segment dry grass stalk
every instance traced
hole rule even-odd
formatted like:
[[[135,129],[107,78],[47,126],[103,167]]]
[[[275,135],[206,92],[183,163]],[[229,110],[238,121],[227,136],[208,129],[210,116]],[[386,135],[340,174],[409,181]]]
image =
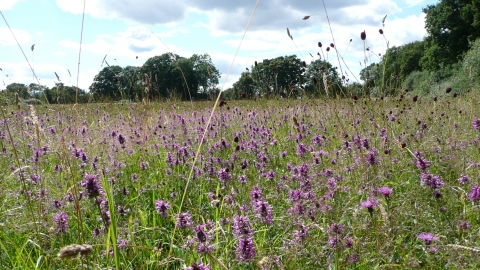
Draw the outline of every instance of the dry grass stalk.
[[[71,244],[73,245],[66,246],[61,249],[58,254],[59,259],[60,258],[70,258],[75,257],[80,254],[82,256],[88,255],[92,250],[92,246],[87,244],[80,245],[78,244]]]

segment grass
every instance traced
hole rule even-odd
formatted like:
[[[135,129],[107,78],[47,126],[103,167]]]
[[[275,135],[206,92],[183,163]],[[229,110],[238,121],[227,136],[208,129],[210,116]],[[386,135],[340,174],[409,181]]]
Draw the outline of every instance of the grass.
[[[270,100],[229,102],[214,114],[181,210],[192,218],[174,231],[182,195],[196,150],[211,109],[211,103],[150,103],[148,115],[143,104],[125,104],[114,106],[94,104],[78,106],[76,129],[68,106],[35,107],[39,125],[38,134],[28,108],[7,107],[2,127],[2,179],[0,183],[1,269],[91,269],[116,267],[122,269],[177,269],[203,263],[213,269],[284,269],[353,268],[360,269],[383,268],[478,268],[478,242],[476,234],[480,226],[477,203],[468,197],[473,186],[478,183],[479,141],[480,133],[471,126],[479,107],[479,95],[473,92],[461,98],[421,99],[414,103],[411,98],[375,100]],[[61,259],[56,256],[61,248],[73,244],[90,244],[92,252],[72,259]],[[440,177],[445,186],[433,190],[420,182],[422,171]],[[100,192],[95,195],[82,183],[87,175],[95,175]],[[421,152],[430,166],[426,170],[416,167],[416,152]],[[422,233],[431,233],[439,238],[428,245],[417,237]],[[170,205],[163,217],[155,207],[159,199]],[[68,215],[67,227],[53,218],[61,210]],[[239,216],[249,218],[241,234],[237,229]],[[391,194],[387,197],[378,192],[379,187],[391,187]],[[471,180],[461,185],[458,180],[464,172]],[[16,148],[21,165],[11,162]],[[375,203],[371,210],[361,206],[366,200]],[[251,238],[250,248],[239,246]],[[27,193],[31,198],[33,211],[29,210]],[[14,143],[6,134],[7,122]],[[261,189],[261,195],[252,197],[255,190]],[[21,177],[25,178],[26,187],[22,188]],[[334,231],[334,223],[343,229]]]

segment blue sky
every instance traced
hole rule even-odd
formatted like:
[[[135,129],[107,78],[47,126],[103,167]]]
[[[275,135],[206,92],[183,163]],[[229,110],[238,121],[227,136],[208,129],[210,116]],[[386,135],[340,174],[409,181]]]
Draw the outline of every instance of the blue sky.
[[[78,80],[80,88],[87,89],[100,69],[104,56],[110,65],[140,66],[151,57],[169,52],[188,57],[195,53],[199,54],[208,53],[221,73],[220,87],[225,83],[225,89],[231,86],[245,69],[256,61],[293,54],[309,63],[320,49],[317,45],[319,41],[326,45],[333,42],[322,1],[309,0],[265,0],[261,1],[236,59],[231,73],[226,81],[225,76],[231,63],[256,0],[233,1],[193,0],[174,1],[170,0],[86,0],[86,8],[80,69]],[[77,85],[78,58],[83,4],[84,0],[0,0],[0,9],[8,22],[42,84],[51,88],[57,80],[54,71],[66,85]],[[385,40],[378,32],[381,27],[390,46],[397,46],[420,39],[426,35],[422,8],[438,2],[415,0],[400,1],[394,0],[324,0],[337,48],[356,77],[364,64],[364,44],[360,38],[360,32],[365,30],[367,34],[366,46],[376,54],[383,54],[387,47]],[[13,82],[29,84],[35,81],[29,66],[5,22],[0,18],[0,89]],[[328,59],[335,67],[339,63],[331,50]],[[370,53],[367,64],[378,61],[378,57]],[[290,29],[294,42],[287,36],[286,27]],[[309,20],[302,20],[303,15],[320,14],[311,16]],[[347,77],[354,81],[355,77],[348,72]],[[385,26],[382,26],[382,19],[386,15]],[[36,47],[31,51],[33,43]]]

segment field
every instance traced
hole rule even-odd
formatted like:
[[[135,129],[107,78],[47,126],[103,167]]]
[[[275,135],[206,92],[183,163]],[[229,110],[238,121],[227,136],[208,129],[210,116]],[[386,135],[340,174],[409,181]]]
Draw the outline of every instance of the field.
[[[452,93],[436,98],[430,97],[414,98],[406,92],[402,97],[383,99],[228,101],[212,113],[213,102],[180,103],[57,105],[4,108],[0,126],[1,157],[0,162],[0,269],[205,269],[409,269],[413,268],[442,269],[476,269],[480,267],[479,215],[480,119],[480,95],[475,91],[458,97]]]

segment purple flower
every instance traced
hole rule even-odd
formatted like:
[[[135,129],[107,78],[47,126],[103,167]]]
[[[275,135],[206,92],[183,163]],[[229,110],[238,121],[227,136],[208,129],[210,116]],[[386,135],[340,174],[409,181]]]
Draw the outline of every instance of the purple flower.
[[[305,154],[308,150],[306,146],[302,143],[300,143],[297,145],[297,149],[296,154],[299,156],[304,156]]]
[[[195,240],[198,244],[196,248],[198,253],[202,254],[214,251],[216,246],[208,244],[211,238],[208,231],[206,230],[207,224],[202,224],[200,225],[199,225],[194,228],[195,236]]]
[[[193,226],[193,223],[191,215],[187,212],[185,212],[177,215],[177,227],[180,228],[189,228]]]
[[[81,183],[81,186],[85,188],[85,192],[88,196],[89,198],[93,198],[99,196],[102,190],[97,179],[100,176],[97,174],[91,174],[85,173],[85,175],[84,179]]]
[[[433,242],[438,240],[439,238],[431,233],[422,233],[418,235],[418,239],[420,239],[424,241],[426,245],[430,245]]]
[[[338,246],[337,245],[341,244],[341,240],[338,237],[338,236],[329,235],[328,238],[328,245],[330,248],[334,248]]]
[[[250,193],[250,197],[253,205],[254,203],[262,198],[262,189],[257,185],[256,185],[251,189]]]
[[[463,185],[469,182],[470,180],[470,179],[467,174],[463,173],[462,173],[458,179],[458,182]]]
[[[476,116],[475,116],[472,122],[472,125],[475,130],[479,130],[480,132],[480,119]]]
[[[118,141],[122,146],[123,148],[123,146],[126,141],[125,137],[121,134],[119,134],[118,137]]]
[[[162,201],[164,200],[157,200],[155,204],[156,211],[163,217],[167,217],[168,215],[167,211],[171,208],[170,204],[167,202]]]
[[[372,213],[373,211],[376,207],[377,201],[373,198],[372,197],[367,201],[365,201],[361,202],[361,206],[364,208],[368,210],[368,212]]]
[[[256,255],[256,247],[252,237],[248,237],[243,237],[238,240],[236,253],[236,257],[240,262],[253,260]]]
[[[439,176],[433,175],[428,172],[424,172],[420,175],[421,181],[421,185],[425,185],[430,187],[430,188],[434,190],[442,188],[445,185],[441,178]]]
[[[294,240],[300,242],[302,241],[308,236],[309,232],[309,231],[308,227],[302,224],[300,224],[298,228],[298,229],[293,231],[293,236]]]
[[[65,212],[61,211],[59,212],[58,212],[54,215],[53,220],[56,226],[55,231],[57,235],[62,234],[60,233],[66,234],[67,229],[69,228],[68,223],[69,218],[67,214]]]
[[[354,244],[352,239],[350,237],[346,237],[343,239],[344,243],[344,248],[352,248]]]
[[[469,222],[465,220],[461,220],[459,224],[459,227],[464,230],[468,230],[471,226]]]
[[[473,185],[471,190],[469,194],[469,198],[473,201],[479,201],[480,199],[480,186],[476,185]]]
[[[415,152],[414,154],[416,158],[416,165],[419,170],[424,170],[430,166],[428,162],[425,158],[422,152]]]
[[[222,168],[218,171],[218,177],[220,182],[225,183],[229,180],[233,179],[233,176],[230,174],[228,169]]]
[[[379,194],[380,192],[385,198],[389,198],[389,197],[393,189],[385,186],[378,189]]]
[[[375,148],[372,147],[369,151],[366,157],[366,162],[367,166],[371,166],[379,164],[379,161],[377,156],[378,152]]]
[[[334,222],[330,226],[327,231],[329,233],[339,234],[343,234],[344,230],[344,228],[343,224],[338,223]]]
[[[254,211],[256,212],[256,216],[261,219],[263,223],[266,223],[270,225],[273,224],[272,213],[272,206],[269,205],[268,202],[267,202],[263,200],[258,200],[254,206]]]
[[[233,234],[238,237],[245,236],[253,235],[254,230],[253,229],[250,224],[249,219],[247,216],[235,216],[234,219],[232,228],[233,230]]]
[[[198,263],[191,263],[193,264],[189,267],[185,268],[185,270],[210,270],[209,264],[205,265],[202,263],[196,264]]]

